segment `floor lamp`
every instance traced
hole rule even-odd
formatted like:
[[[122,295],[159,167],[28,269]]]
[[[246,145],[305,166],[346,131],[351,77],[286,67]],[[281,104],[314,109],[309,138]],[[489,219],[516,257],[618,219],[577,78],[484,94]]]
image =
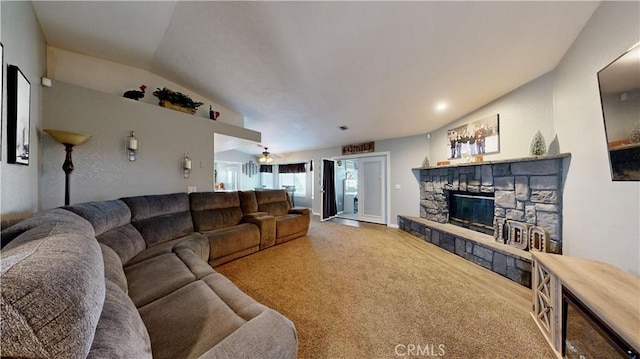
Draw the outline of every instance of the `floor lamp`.
[[[72,155],[73,147],[84,143],[91,138],[91,136],[72,132],[45,129],[44,131],[53,137],[58,142],[65,146],[66,153],[66,157],[64,162],[62,168],[65,173],[65,205],[69,205],[69,196],[70,192],[69,181],[69,177],[74,168],[72,160]]]

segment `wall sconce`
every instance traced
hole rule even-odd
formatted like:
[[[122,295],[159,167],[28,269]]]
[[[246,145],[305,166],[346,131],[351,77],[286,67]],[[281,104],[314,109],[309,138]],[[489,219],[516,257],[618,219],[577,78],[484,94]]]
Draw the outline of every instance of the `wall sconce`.
[[[137,157],[138,147],[138,140],[135,136],[135,131],[131,131],[130,136],[127,141],[127,148],[128,158],[130,162],[136,161]]]
[[[183,177],[185,178],[189,178],[192,166],[192,162],[188,155],[188,153],[185,153],[184,156],[182,163],[183,171]]]

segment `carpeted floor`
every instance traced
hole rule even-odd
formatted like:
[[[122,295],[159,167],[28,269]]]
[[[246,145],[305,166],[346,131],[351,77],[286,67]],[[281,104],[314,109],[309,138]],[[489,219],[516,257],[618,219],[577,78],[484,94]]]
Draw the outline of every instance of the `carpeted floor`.
[[[391,358],[406,357],[483,358],[548,358],[547,348],[529,314],[531,307],[531,294],[530,290],[397,229],[371,225],[358,228],[337,223],[313,221],[307,236],[271,248],[216,268],[250,296],[290,318],[296,324],[299,340],[299,358]]]

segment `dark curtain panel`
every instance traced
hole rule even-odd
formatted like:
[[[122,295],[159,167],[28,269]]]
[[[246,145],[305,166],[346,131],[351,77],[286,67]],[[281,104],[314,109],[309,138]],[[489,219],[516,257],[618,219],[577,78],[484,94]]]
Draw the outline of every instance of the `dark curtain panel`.
[[[260,172],[263,173],[273,173],[273,165],[260,165]]]
[[[298,163],[294,164],[284,164],[278,165],[278,169],[279,173],[302,173],[306,172],[306,163]]]
[[[324,191],[323,200],[323,211],[322,218],[325,219],[336,215],[337,213],[336,195],[335,180],[334,181],[335,175],[335,162],[328,160],[323,160],[323,187]]]

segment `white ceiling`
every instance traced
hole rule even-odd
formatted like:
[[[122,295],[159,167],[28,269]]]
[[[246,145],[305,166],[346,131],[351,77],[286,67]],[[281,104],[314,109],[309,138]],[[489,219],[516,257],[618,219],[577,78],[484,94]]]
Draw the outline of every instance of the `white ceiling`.
[[[262,143],[275,153],[327,147],[426,133],[439,128],[555,68],[600,2],[555,1],[533,2],[195,2],[188,1],[101,2],[34,1],[34,7],[49,45],[145,69],[191,89],[242,114],[247,128],[262,132]],[[450,106],[439,113],[434,107],[443,100]],[[343,132],[337,128],[345,124],[351,129]],[[253,145],[254,154],[263,150]]]

